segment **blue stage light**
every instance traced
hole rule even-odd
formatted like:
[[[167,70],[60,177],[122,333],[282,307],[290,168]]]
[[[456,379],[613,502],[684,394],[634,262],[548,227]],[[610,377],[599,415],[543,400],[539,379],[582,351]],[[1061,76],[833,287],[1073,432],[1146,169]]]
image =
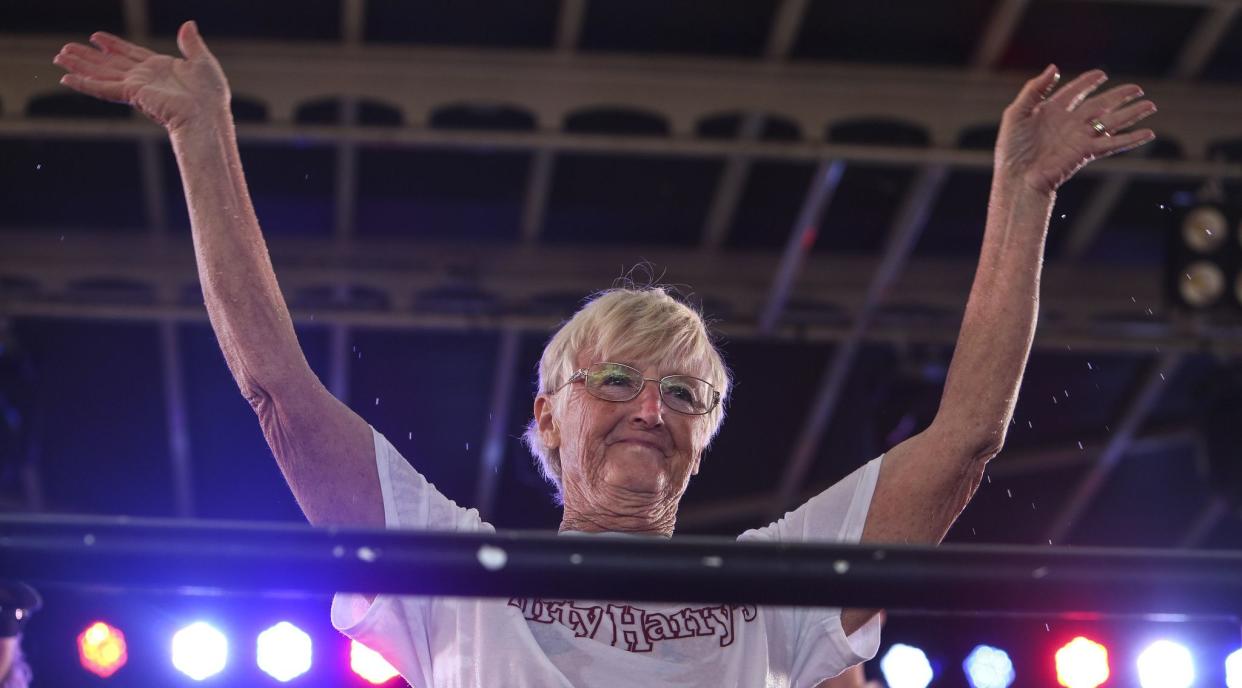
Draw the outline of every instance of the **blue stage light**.
[[[172,663],[180,671],[196,681],[200,681],[220,673],[226,667],[228,655],[228,641],[223,633],[204,622],[197,622],[179,630],[172,638]]]
[[[975,647],[963,662],[963,667],[972,688],[1007,688],[1014,682],[1016,675],[1012,661],[1005,651],[997,648],[985,645],[980,645]]]
[[[279,681],[287,682],[309,671],[312,665],[313,650],[311,637],[291,622],[283,621],[263,631],[257,638],[257,663],[262,670]]]
[[[926,655],[921,649],[903,644],[894,644],[881,660],[880,667],[886,682],[890,688],[926,688],[934,677],[934,671]]]

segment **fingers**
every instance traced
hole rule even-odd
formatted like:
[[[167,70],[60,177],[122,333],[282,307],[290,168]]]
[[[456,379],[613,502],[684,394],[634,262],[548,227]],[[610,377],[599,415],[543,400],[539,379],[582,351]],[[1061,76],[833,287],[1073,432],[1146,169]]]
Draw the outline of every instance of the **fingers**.
[[[77,74],[66,74],[60,79],[60,83],[72,89],[87,95],[106,100],[117,102],[125,102],[123,91],[123,85],[122,81],[96,79],[82,76]]]
[[[1107,131],[1114,135],[1129,128],[1140,121],[1156,113],[1157,109],[1153,102],[1145,100],[1105,114],[1098,118],[1105,126]]]
[[[1133,84],[1127,84],[1110,89],[1103,93],[1087,99],[1079,109],[1084,118],[1088,120],[1097,118],[1101,119],[1109,113],[1144,95],[1143,88]]]
[[[96,32],[90,37],[90,41],[104,52],[125,57],[136,62],[140,62],[154,55],[153,51],[129,42],[115,35],[105,32]]]
[[[1075,109],[1095,90],[1108,79],[1107,75],[1101,70],[1096,69],[1084,73],[1062,87],[1052,96],[1047,101],[1061,108],[1071,111]]]
[[[1047,97],[1060,79],[1059,72],[1054,64],[1049,64],[1039,75],[1027,81],[1014,102],[1014,106],[1021,112],[1029,112]]]
[[[191,60],[205,56],[210,56],[210,52],[198,31],[197,23],[193,21],[186,21],[180,28],[177,35],[177,44],[184,57]]]
[[[54,58],[53,63],[72,73],[86,77],[105,80],[119,80],[124,78],[125,72],[103,62],[95,62],[63,51]]]
[[[1144,129],[1097,139],[1104,145],[1097,150],[1095,155],[1096,159],[1115,155],[1138,147],[1155,139],[1157,135],[1150,129]]]

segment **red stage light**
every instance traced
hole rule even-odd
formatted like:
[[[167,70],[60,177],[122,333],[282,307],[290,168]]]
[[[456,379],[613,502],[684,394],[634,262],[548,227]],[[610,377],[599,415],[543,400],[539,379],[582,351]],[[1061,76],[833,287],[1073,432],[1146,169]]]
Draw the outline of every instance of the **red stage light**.
[[[1106,682],[1109,676],[1108,653],[1106,647],[1079,635],[1056,652],[1055,659],[1057,677],[1059,685],[1069,688],[1096,688]]]
[[[80,660],[83,667],[89,671],[103,678],[108,678],[125,665],[127,661],[127,652],[124,634],[119,630],[102,621],[97,621],[82,632],[77,638]]]

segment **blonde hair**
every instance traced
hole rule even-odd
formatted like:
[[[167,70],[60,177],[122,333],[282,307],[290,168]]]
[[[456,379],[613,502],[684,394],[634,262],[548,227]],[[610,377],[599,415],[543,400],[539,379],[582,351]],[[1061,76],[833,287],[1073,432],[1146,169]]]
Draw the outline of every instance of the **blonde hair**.
[[[671,288],[662,286],[627,286],[605,290],[590,297],[579,311],[555,333],[545,347],[538,366],[538,394],[549,394],[562,386],[579,366],[578,356],[586,351],[598,358],[592,360],[650,361],[659,368],[699,377],[713,384],[720,393],[720,403],[710,412],[695,439],[695,446],[706,449],[719,430],[725,416],[725,406],[732,384],[731,376],[701,314],[673,296]],[[544,478],[554,487],[556,504],[562,504],[561,462],[558,448],[546,447],[539,433],[536,418],[528,424],[523,438]],[[551,397],[554,415],[562,416],[565,394]]]

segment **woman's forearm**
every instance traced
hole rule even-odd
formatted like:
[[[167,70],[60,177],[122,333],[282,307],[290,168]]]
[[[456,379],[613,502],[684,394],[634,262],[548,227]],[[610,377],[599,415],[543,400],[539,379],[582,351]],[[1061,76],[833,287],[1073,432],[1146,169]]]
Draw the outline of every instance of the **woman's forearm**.
[[[280,386],[304,384],[315,379],[297,342],[290,315],[279,288],[245,182],[231,116],[225,111],[170,133],[189,208],[198,273],[209,317],[228,365],[243,393],[253,403],[259,395],[269,396]]]
[[[935,423],[941,430],[957,436],[972,454],[990,459],[1003,444],[1033,340],[1038,315],[1040,278],[1048,223],[1055,195],[1036,191],[1021,180],[1007,177],[999,169],[993,183],[981,254]]]

